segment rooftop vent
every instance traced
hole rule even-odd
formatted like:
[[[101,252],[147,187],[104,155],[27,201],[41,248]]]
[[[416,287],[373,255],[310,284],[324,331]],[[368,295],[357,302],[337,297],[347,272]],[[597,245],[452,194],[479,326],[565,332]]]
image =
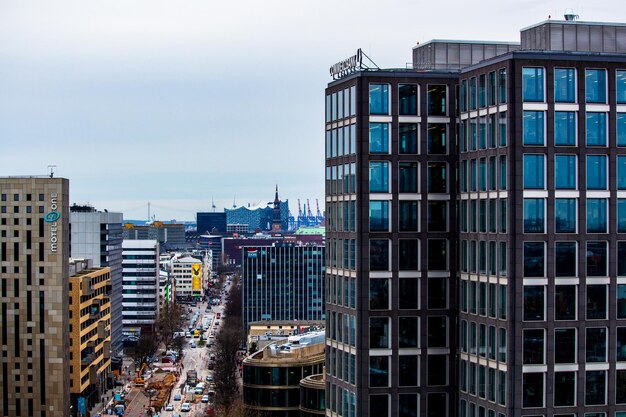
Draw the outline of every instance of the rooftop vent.
[[[571,9],[566,9],[564,16],[565,20],[568,21],[574,21],[579,19],[579,15],[575,14],[573,10]]]

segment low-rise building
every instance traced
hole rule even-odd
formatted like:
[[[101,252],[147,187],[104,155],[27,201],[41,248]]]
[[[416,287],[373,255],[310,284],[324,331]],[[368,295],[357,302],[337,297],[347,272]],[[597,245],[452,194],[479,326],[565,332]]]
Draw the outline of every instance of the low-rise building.
[[[70,260],[69,295],[70,366],[70,391],[73,410],[78,410],[79,398],[83,398],[87,408],[99,402],[102,394],[113,382],[106,379],[110,377],[111,357],[111,269],[107,267],[91,268],[91,260]]]
[[[325,330],[289,337],[287,343],[273,344],[247,357],[243,362],[243,399],[246,410],[263,416],[282,417],[300,417],[300,400],[301,380],[310,376],[322,373],[324,368]]]

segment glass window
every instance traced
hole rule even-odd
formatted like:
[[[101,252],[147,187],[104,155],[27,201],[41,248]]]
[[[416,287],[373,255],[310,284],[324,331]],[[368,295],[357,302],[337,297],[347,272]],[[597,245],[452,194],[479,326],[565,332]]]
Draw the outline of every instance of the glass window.
[[[523,101],[530,102],[540,102],[544,101],[544,68],[526,67],[522,68],[523,86]]]
[[[399,239],[398,244],[399,270],[418,270],[419,264],[418,265],[419,255],[418,251],[419,247],[419,243],[417,239]]]
[[[444,316],[429,316],[427,320],[428,326],[428,332],[427,337],[428,347],[447,347],[447,318]]]
[[[418,348],[419,330],[419,319],[416,317],[398,317],[398,328],[399,348]]]
[[[507,145],[507,131],[506,112],[500,112],[499,115],[499,146],[503,147]]]
[[[507,84],[506,79],[506,70],[507,69],[503,68],[498,71],[498,81],[499,99],[499,103],[506,103],[507,101],[507,97],[506,88]]]
[[[544,407],[544,394],[545,390],[544,383],[544,373],[523,373],[523,406],[525,408],[540,407]]]
[[[617,158],[617,190],[626,190],[626,156],[618,155]]]
[[[480,158],[479,163],[479,190],[482,191],[486,191],[487,189],[487,174],[486,159],[484,158]]]
[[[607,266],[608,262],[607,242],[601,241],[588,241],[587,244],[586,258],[587,266],[587,276],[608,276]]]
[[[577,362],[576,357],[577,353],[576,346],[577,346],[576,339],[576,328],[557,328],[554,330],[554,334],[555,344],[554,342],[555,353],[554,362],[557,364],[571,364]]]
[[[626,233],[626,199],[617,199],[617,233]]]
[[[389,384],[389,357],[385,356],[370,356],[370,362],[369,377],[370,387],[387,387]],[[377,413],[373,415],[383,415]]]
[[[554,137],[556,146],[576,146],[577,129],[576,128],[576,112],[564,111],[555,111],[555,128]]]
[[[554,68],[555,102],[574,103],[576,100],[576,68]]]
[[[476,83],[477,83],[476,77],[471,77],[470,80],[469,102],[470,111],[471,110],[475,110],[477,107],[477,87]]]
[[[369,282],[370,282],[369,296],[370,300],[370,310],[385,310],[389,309],[389,294],[390,290],[389,285],[389,279],[377,279],[372,278]]]
[[[555,277],[575,277],[577,276],[576,272],[577,260],[576,242],[555,242]]]
[[[389,271],[389,239],[371,239],[369,243],[370,243],[370,271]]]
[[[399,154],[418,154],[418,131],[416,123],[399,123],[398,127],[399,143]]]
[[[344,96],[343,91],[338,91],[337,96],[338,94],[338,100],[337,104],[338,108],[338,119],[342,119],[344,116],[344,111],[343,113],[344,107],[343,103],[344,99]]]
[[[447,89],[446,85],[428,85],[427,103],[428,107],[428,115],[433,116],[445,116],[447,109]]]
[[[555,201],[555,233],[576,233],[576,221],[577,217],[576,214],[577,200],[574,198],[557,198]]]
[[[440,123],[434,124],[428,124],[428,154],[447,154],[446,124]]]
[[[479,87],[478,91],[479,99],[479,108],[480,106],[482,108],[486,106],[486,97],[487,93],[486,86],[486,76],[485,74],[481,74],[480,76],[479,74]]]
[[[350,87],[350,116],[352,116],[356,115],[356,86],[354,85]]]
[[[399,294],[407,295],[399,298],[399,309],[419,309],[419,280],[414,278],[401,278],[398,280],[399,284]]]
[[[418,231],[418,206],[417,201],[400,201],[399,204],[399,220],[398,218],[399,231],[403,232],[408,231]]]
[[[523,317],[524,321],[541,321],[545,320],[545,286],[524,286],[524,305],[523,303],[524,310]]]
[[[617,121],[616,125],[617,135],[617,146],[626,146],[626,113],[617,113]]]
[[[599,328],[588,328],[586,330],[586,362],[607,362],[607,329],[603,327]]]
[[[369,212],[370,220],[370,231],[389,231],[389,201],[370,201],[370,208]]]
[[[370,84],[369,89],[369,102],[370,114],[382,114],[386,115],[389,114],[389,84]]]
[[[331,95],[326,95],[325,115],[325,120],[326,122],[330,122],[331,120]]]
[[[626,370],[616,370],[616,389],[615,387],[616,394],[616,404],[622,404],[626,403]],[[616,412],[614,417],[626,417],[626,412]]]
[[[460,110],[462,112],[466,112],[467,110],[467,80],[465,79],[466,80],[461,80],[459,92],[459,96]]]
[[[607,156],[603,155],[587,155],[587,190],[607,190]]]
[[[488,104],[491,105],[495,105],[496,103],[496,73],[497,72],[493,71],[489,73],[488,80]]]
[[[428,162],[428,193],[447,193],[447,164],[444,162]]]
[[[586,371],[585,401],[585,405],[604,405],[606,402],[606,371],[601,370],[599,371]]]
[[[370,153],[389,153],[389,123],[370,123],[369,134],[369,139]]]
[[[576,175],[576,155],[555,155],[555,185],[556,189],[576,189],[577,182]]]
[[[606,75],[606,70],[602,69],[586,69],[585,72],[586,96],[586,103],[606,103],[607,90]]]
[[[418,417],[419,413],[419,396],[416,394],[412,394],[399,394],[398,417]],[[370,413],[370,415],[379,415]],[[345,412],[343,416],[346,416]]]
[[[607,146],[607,113],[601,112],[588,112],[586,115],[586,142],[587,146]]]
[[[416,162],[399,162],[399,193],[418,193],[418,170]]]
[[[427,212],[428,231],[441,232],[445,232],[447,229],[447,201],[429,200],[427,206],[428,214]]]
[[[399,115],[417,115],[417,106],[418,100],[417,89],[418,91],[417,85],[413,84],[398,84],[399,100]]]
[[[525,329],[523,332],[523,365],[539,365],[545,363],[544,353],[545,349],[545,342],[544,337],[545,333],[543,329]]]
[[[569,406],[574,406],[576,402],[576,372],[555,372],[554,377],[554,405],[558,407]]]
[[[586,289],[587,295],[587,320],[603,320],[607,319],[607,285],[587,285]]]
[[[545,200],[540,198],[524,198],[524,233],[545,233]]]
[[[428,269],[432,271],[439,270],[447,270],[447,239],[428,239]]]
[[[524,189],[544,189],[545,187],[544,175],[545,169],[545,155],[537,154],[523,154],[524,168]]]
[[[417,386],[419,378],[418,371],[418,355],[400,355],[398,358],[399,373],[398,384],[400,386]]]
[[[618,104],[622,104],[626,103],[626,71],[622,70],[616,70],[616,100]]]
[[[370,317],[370,348],[390,348],[389,333],[389,317]]]
[[[616,359],[621,362],[626,361],[626,327],[617,327],[616,332]]]
[[[555,314],[555,320],[576,320],[576,311],[577,301],[576,286],[574,285],[555,285],[555,304],[554,308]]]
[[[433,386],[437,386],[446,385],[447,381],[447,355],[428,355],[428,368],[427,381],[428,385]],[[445,413],[438,414],[432,414],[433,417],[445,415]]]
[[[587,200],[587,212],[586,216],[587,226],[587,233],[607,233],[607,223],[608,225],[607,217],[608,213],[607,207],[608,209],[607,199],[589,198]]]
[[[626,242],[622,241],[617,241],[617,272],[618,276],[626,276]]]
[[[389,193],[389,163],[381,161],[370,161],[370,165],[369,174],[370,177],[369,188],[370,193]]]
[[[389,417],[389,395],[385,394],[378,394],[376,395],[369,395],[369,412],[371,416]],[[371,372],[373,371],[380,372],[380,364],[375,364],[379,367],[376,368],[372,367],[372,362],[370,359],[370,386],[387,386],[385,385],[372,385],[372,377]],[[356,400],[354,398],[351,400],[353,409],[354,409]],[[387,367],[385,371],[388,375],[388,361],[387,363]],[[374,382],[378,384],[378,381]]]
[[[526,145],[541,146],[545,145],[545,126],[544,117],[545,113],[542,111],[523,111],[523,144]]]
[[[499,185],[501,190],[505,190],[507,187],[507,170],[506,155],[501,155],[499,158],[499,162],[500,166],[499,171]]]

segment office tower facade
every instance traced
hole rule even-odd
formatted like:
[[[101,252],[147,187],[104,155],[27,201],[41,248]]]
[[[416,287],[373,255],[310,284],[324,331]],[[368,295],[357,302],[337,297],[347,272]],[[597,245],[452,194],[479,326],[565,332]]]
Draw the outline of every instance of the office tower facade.
[[[150,224],[144,225],[135,225],[131,223],[125,224],[122,230],[123,240],[157,240],[162,250],[169,250],[182,249],[188,246],[186,241],[185,232],[185,228],[184,224],[164,223],[159,221],[155,221]]]
[[[123,345],[122,324],[122,230],[123,214],[105,211],[98,211],[90,206],[81,206],[71,205],[70,212],[71,257],[78,258],[91,259],[94,267],[110,267],[112,291],[110,295],[111,305],[111,342],[114,356],[120,355]]]
[[[71,260],[70,269],[69,286],[70,320],[69,326],[70,338],[70,389],[73,415],[80,415],[81,410],[88,410],[101,399],[101,395],[113,384],[106,380],[110,377],[111,365],[111,304],[110,295],[112,290],[111,277],[111,271],[109,267],[101,267],[93,268],[90,260]]]
[[[60,178],[36,177],[0,177],[0,286],[1,290],[0,327],[3,360],[0,375],[0,414],[6,416],[31,416],[64,417],[70,415],[69,358],[69,309],[67,280],[69,268],[69,180]]]
[[[328,264],[328,333],[327,384],[328,412],[364,416],[550,416],[623,417],[626,413],[626,321],[623,277],[626,272],[626,245],[622,241],[626,225],[626,121],[626,32],[623,24],[548,21],[522,30],[520,44],[432,41],[414,48],[414,70],[360,70],[328,85],[326,92],[326,184]],[[339,352],[358,363],[356,375],[339,370]],[[338,333],[339,323],[332,323],[334,312],[339,322],[349,321],[355,342]],[[407,210],[404,200],[417,201],[417,209]],[[339,298],[347,287],[356,300]]]
[[[170,270],[174,283],[176,298],[177,301],[189,301],[203,297],[203,282],[207,282],[206,275],[203,280],[203,276],[206,272],[203,269],[203,263],[201,260],[191,256],[183,256],[173,258],[170,263]]]
[[[225,212],[198,212],[196,216],[197,226],[197,234],[212,234],[215,228],[218,232],[214,234],[222,235],[226,234],[227,230],[227,216]]]
[[[282,243],[269,246],[242,246],[243,255],[242,268],[242,319],[246,333],[248,323],[263,320],[324,320],[324,292],[325,248],[321,245],[299,245]]]
[[[154,325],[159,313],[160,272],[159,265],[159,243],[155,240],[123,240],[122,245],[122,269],[123,291],[122,312],[123,336],[125,341],[136,341],[142,333],[149,334],[154,333]]]

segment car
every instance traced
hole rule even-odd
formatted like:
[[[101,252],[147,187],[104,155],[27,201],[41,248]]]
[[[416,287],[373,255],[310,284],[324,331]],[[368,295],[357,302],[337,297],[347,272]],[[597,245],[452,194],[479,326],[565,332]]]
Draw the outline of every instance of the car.
[[[186,332],[185,335],[186,338],[191,338],[191,334],[190,332]]]
[[[191,348],[196,348],[196,346],[195,342],[192,341],[190,345]]]
[[[201,400],[202,403],[208,403],[209,401],[209,396],[207,395],[203,395],[202,399]]]
[[[180,401],[181,399],[181,395],[179,394],[175,394],[174,397],[174,401]]]
[[[181,405],[181,412],[187,412],[191,411],[191,408],[190,403],[186,402]]]
[[[174,409],[174,408],[173,404],[169,404],[165,406],[165,411],[173,411]]]
[[[213,380],[213,376],[214,375],[210,374],[206,376],[205,381],[208,382],[212,382]]]

